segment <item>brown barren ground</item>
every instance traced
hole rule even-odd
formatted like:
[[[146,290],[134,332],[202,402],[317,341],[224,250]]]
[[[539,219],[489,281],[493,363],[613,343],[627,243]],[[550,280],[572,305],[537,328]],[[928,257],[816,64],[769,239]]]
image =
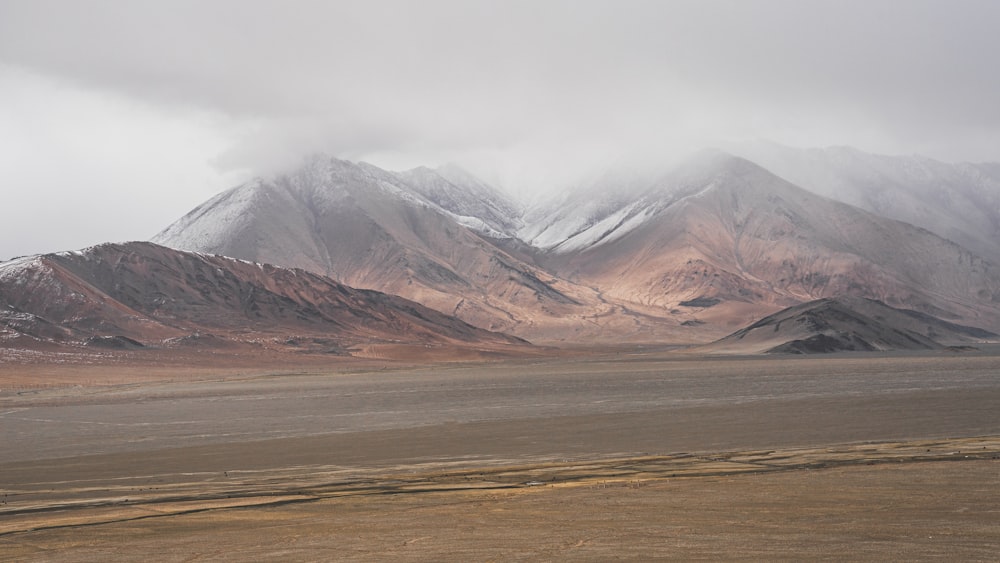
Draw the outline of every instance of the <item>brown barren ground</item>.
[[[828,358],[699,358],[658,351],[621,350],[602,355],[423,366],[371,362],[274,364],[158,367],[126,362],[100,367],[0,364],[0,377],[27,387],[0,391],[0,560],[75,561],[121,560],[421,560],[498,560],[729,559],[996,560],[1000,537],[1000,357],[988,352],[973,354],[852,355]],[[51,369],[68,383],[77,375],[106,383],[32,387],[31,380]]]
[[[13,560],[144,560],[154,553],[157,560],[544,560],[556,558],[599,561],[661,557],[691,559],[787,559],[820,558],[880,560],[994,560],[1000,539],[1000,439],[975,439],[691,456],[657,457],[371,476],[353,483],[315,484],[282,491],[280,486],[248,496],[214,494],[207,488],[198,491],[196,500],[133,498],[118,505],[11,515],[0,521],[0,557]]]

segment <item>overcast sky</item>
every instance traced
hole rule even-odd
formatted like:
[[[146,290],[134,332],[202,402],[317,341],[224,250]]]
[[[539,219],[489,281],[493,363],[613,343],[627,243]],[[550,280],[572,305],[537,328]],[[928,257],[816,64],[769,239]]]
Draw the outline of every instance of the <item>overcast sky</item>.
[[[316,151],[397,169],[456,161],[517,191],[545,189],[602,163],[629,157],[662,158],[725,141],[764,138],[795,146],[851,145],[871,152],[926,155],[949,161],[1000,160],[1000,1],[869,0],[516,1],[197,1],[0,0],[0,258],[83,247],[105,241],[147,239],[208,197],[253,175],[272,173]]]

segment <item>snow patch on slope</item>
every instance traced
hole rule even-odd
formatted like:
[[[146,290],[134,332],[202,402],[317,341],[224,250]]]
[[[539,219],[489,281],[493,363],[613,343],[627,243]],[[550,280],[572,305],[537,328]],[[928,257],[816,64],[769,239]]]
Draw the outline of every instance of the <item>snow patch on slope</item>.
[[[482,219],[475,217],[458,215],[445,210],[443,211],[461,225],[480,233],[490,238],[499,239],[511,238],[511,235],[494,229]]]
[[[263,181],[259,178],[235,188],[222,192],[196,208],[152,238],[152,242],[180,250],[196,251],[219,248],[225,244],[231,233],[238,229],[239,224],[246,222],[258,198],[264,196]],[[211,221],[202,219],[211,216]]]
[[[34,280],[37,281],[50,276],[52,269],[44,262],[42,255],[34,255],[14,259],[4,263],[0,263],[0,284],[14,286],[23,286]]]
[[[566,199],[554,212],[546,213],[537,213],[537,217],[532,217],[528,224],[518,232],[518,236],[526,243],[536,248],[544,250],[552,250],[572,238],[586,231],[591,228],[609,214],[614,212],[614,206],[601,202],[582,202]]]
[[[551,247],[552,251],[558,254],[581,251],[617,240],[646,223],[659,210],[651,206],[646,206],[644,202],[636,202],[598,221],[584,230]]]
[[[522,224],[523,209],[494,188],[454,165],[447,165],[436,170],[420,167],[395,174],[396,178],[404,185],[425,200],[425,205],[449,216],[464,226],[493,238],[513,238],[515,232]]]

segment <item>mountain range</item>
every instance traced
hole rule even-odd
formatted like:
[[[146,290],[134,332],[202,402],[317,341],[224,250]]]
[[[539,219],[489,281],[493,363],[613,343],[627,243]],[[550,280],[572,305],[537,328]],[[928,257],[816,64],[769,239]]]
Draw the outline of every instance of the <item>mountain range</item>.
[[[933,318],[940,334],[949,325],[1000,331],[998,164],[951,165],[917,157],[882,157],[848,149],[801,150],[764,144],[748,146],[780,173],[733,154],[711,149],[653,173],[614,169],[540,204],[525,205],[455,165],[395,172],[325,156],[312,156],[293,172],[252,180],[212,197],[145,243],[106,244],[79,251],[21,258],[0,264],[0,339],[5,347],[26,343],[81,343],[109,347],[235,344],[356,354],[365,347],[397,345],[494,349],[540,344],[707,343],[751,325],[739,344],[761,340],[766,351],[782,347],[780,326],[818,327],[812,302],[833,317],[861,318],[868,309],[892,320],[888,335]],[[873,350],[895,345],[860,328],[853,332]],[[782,342],[819,340],[832,346],[830,331],[808,335],[798,331]],[[761,339],[761,320],[779,317],[772,335]]]
[[[353,289],[325,277],[299,269],[289,269],[225,257],[178,251],[146,242],[105,244],[83,250],[29,257],[0,264],[0,341],[4,346],[30,348],[53,344],[84,343],[89,346],[124,348],[154,346],[162,348],[248,346],[264,349],[363,355],[375,348],[401,345],[485,349],[503,349],[529,346],[522,340],[477,328],[406,299],[373,291]]]
[[[945,317],[952,316],[995,325],[1000,297],[1000,270],[994,264],[931,232],[813,194],[776,176],[752,162],[725,154],[703,154],[659,181],[634,201],[607,211],[608,215],[567,239],[573,249],[564,252],[565,242],[546,254],[544,263],[567,278],[601,288],[606,296],[661,308],[696,307],[706,309],[704,317],[716,320],[733,317],[748,306],[785,306],[824,297],[855,294]]]
[[[719,151],[706,151],[651,177],[610,173],[541,207],[527,208],[455,166],[393,173],[367,164],[316,156],[294,173],[251,181],[214,197],[152,239],[165,246],[311,270],[349,285],[400,295],[487,329],[506,332],[537,342],[706,342],[786,307],[820,298],[846,295],[870,298],[951,321],[996,329],[1000,324],[1000,268],[990,256],[998,252],[985,224],[966,229],[979,238],[978,252],[931,230],[819,194],[822,190],[796,184],[747,159]],[[997,192],[985,180],[966,187],[988,201]]]
[[[294,173],[240,185],[204,203],[152,239],[165,246],[309,270],[331,277],[347,285],[400,295],[489,330],[508,332],[529,339],[571,339],[588,329],[588,318],[604,315],[617,317],[606,323],[626,333],[636,323],[615,306],[602,301],[598,290],[569,281],[537,266],[531,249],[517,243],[516,230],[520,225],[522,209],[502,193],[457,170],[443,175],[425,168],[396,174],[368,165],[315,156]]]

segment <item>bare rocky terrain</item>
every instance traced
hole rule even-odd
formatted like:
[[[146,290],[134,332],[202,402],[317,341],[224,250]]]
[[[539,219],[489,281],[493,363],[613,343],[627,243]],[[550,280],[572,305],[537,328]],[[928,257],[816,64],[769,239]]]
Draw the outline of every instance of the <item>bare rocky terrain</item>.
[[[717,151],[706,151],[658,175],[610,176],[568,191],[563,198],[525,208],[461,170],[420,168],[397,174],[366,164],[316,156],[293,173],[255,180],[214,197],[159,233],[153,241],[167,246],[310,270],[346,284],[403,296],[482,328],[509,333],[537,343],[703,343],[717,339],[781,309],[816,299],[849,295],[873,299],[954,322],[1000,331],[1000,271],[994,260],[995,237],[979,236],[975,249],[992,244],[992,250],[973,251],[931,231],[828,198],[790,182],[750,161]]]
[[[948,320],[989,329],[1000,322],[1000,271],[992,262],[928,231],[813,194],[778,177],[754,163],[722,153],[707,153],[685,164],[637,197],[638,204],[620,205],[622,210],[577,236],[588,234],[595,243],[565,251],[558,248],[540,258],[541,262],[570,281],[599,288],[607,299],[631,304],[634,309],[658,316],[673,310],[694,316],[694,321],[729,332],[783,308],[822,298],[849,296],[877,299],[891,306],[915,310]]]
[[[476,352],[530,347],[523,340],[477,328],[459,320],[400,297],[350,288],[318,274],[216,256],[177,251],[147,242],[101,245],[80,251],[35,256],[0,264],[0,349],[54,350],[64,345],[93,349],[158,349],[206,351],[232,356],[263,350],[336,355],[370,355],[374,349],[391,356],[393,348],[423,348],[463,357],[463,349]]]
[[[815,354],[857,351],[924,350],[940,350],[948,347],[955,352],[973,350],[980,343],[997,341],[998,335],[978,328],[956,325],[916,311],[897,309],[871,299],[841,297],[822,299],[787,308],[713,343],[695,348],[702,353],[726,353]]]
[[[498,230],[517,216],[504,218],[503,210],[515,210],[499,193],[468,180],[457,186],[429,169],[398,175],[367,164],[318,157],[292,173],[253,182],[228,190],[199,206],[157,235],[153,241],[177,249],[212,253],[287,267],[300,268],[329,277],[349,286],[400,295],[483,328],[533,337],[542,334],[573,335],[584,324],[583,317],[609,311],[594,290],[556,277],[496,244],[496,237],[514,236]],[[447,202],[439,190],[446,186],[452,199]],[[465,207],[479,203],[476,212]],[[627,318],[619,325],[633,324]]]

